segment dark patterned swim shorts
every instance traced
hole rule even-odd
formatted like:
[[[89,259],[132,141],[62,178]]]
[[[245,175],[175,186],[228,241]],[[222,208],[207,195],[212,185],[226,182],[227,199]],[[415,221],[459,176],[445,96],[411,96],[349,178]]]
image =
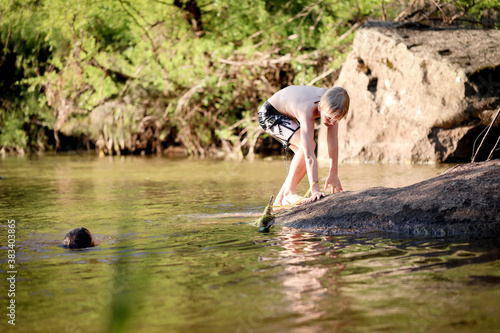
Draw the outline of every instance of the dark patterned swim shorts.
[[[267,101],[266,101],[258,111],[258,117],[260,125],[264,130],[267,133],[271,135],[281,142],[287,149],[290,139],[293,135],[300,127],[297,123],[290,118],[280,113]]]

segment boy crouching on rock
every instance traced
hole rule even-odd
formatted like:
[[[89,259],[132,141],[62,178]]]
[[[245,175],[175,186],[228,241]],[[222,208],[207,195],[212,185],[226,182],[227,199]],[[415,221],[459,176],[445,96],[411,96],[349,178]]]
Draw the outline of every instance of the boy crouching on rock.
[[[321,122],[327,126],[327,138],[329,161],[329,174],[325,182],[323,191],[327,190],[330,185],[332,193],[343,190],[338,175],[338,123],[348,112],[350,99],[347,92],[342,87],[335,87],[330,89],[307,86],[289,86],[277,92],[263,104],[258,113],[259,123],[264,130],[283,144],[286,148],[290,147],[294,152],[288,175],[277,196],[273,206],[277,206],[316,201],[325,195],[319,187],[317,159],[315,154],[314,129],[314,119],[321,118]],[[302,197],[297,194],[296,188],[298,184],[307,173],[311,191],[311,197],[301,201]]]

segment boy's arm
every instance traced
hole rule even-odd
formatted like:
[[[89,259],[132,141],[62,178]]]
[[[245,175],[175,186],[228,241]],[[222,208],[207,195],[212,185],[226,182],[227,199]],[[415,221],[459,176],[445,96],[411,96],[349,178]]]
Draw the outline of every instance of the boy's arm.
[[[308,178],[311,190],[311,196],[308,201],[314,201],[321,198],[325,194],[320,192],[318,180],[318,172],[317,161],[316,156],[314,150],[314,124],[313,119],[304,119],[301,121],[299,120],[301,127],[301,143],[304,155]]]
[[[331,185],[332,189],[331,190],[333,194],[336,191],[343,191],[340,181],[338,177],[338,124],[334,124],[334,125],[327,127],[327,140],[329,160],[329,175],[325,182],[324,191],[326,191]]]

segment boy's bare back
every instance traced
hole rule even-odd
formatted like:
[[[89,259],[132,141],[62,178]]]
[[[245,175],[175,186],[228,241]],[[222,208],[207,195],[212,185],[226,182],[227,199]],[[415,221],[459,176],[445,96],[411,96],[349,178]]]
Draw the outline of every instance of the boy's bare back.
[[[306,118],[315,117],[318,103],[320,101],[321,97],[327,90],[326,88],[321,88],[309,86],[289,86],[275,93],[268,101],[281,113],[291,118],[300,120]]]

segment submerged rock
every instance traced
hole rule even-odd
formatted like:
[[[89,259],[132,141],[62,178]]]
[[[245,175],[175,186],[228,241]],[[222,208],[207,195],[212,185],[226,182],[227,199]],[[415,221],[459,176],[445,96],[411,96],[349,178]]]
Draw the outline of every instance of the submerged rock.
[[[406,187],[396,188],[372,188],[360,191],[342,192],[308,204],[297,206],[276,218],[275,224],[327,234],[341,234],[383,232],[405,235],[428,236],[500,237],[500,159],[488,162],[474,163],[452,167],[436,177]]]
[[[472,154],[473,143],[480,133],[492,120],[496,111],[500,106],[500,30],[450,28],[446,29],[432,28],[414,23],[408,24],[381,22],[369,22],[356,33],[353,49],[343,65],[338,79],[335,84],[342,86],[349,92],[351,99],[350,111],[345,120],[339,123],[339,158],[346,162],[400,162],[404,161],[423,162],[469,162]],[[500,128],[497,123],[480,159],[485,160],[500,133]],[[325,140],[320,137],[318,141],[318,159],[327,160],[328,156]],[[319,136],[326,136],[326,130],[322,128]]]

